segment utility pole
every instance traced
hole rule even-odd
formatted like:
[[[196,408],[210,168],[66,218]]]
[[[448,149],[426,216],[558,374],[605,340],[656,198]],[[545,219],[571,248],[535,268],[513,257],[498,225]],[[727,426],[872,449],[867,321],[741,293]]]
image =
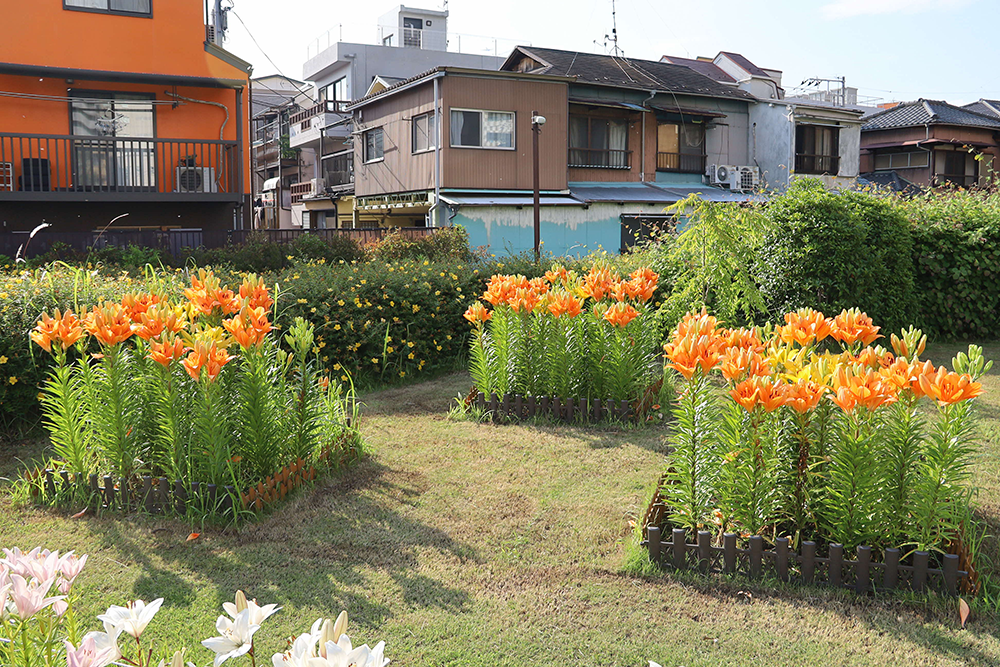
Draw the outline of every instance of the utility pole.
[[[546,121],[545,117],[539,115],[537,111],[533,111],[531,119],[532,124],[533,146],[533,211],[534,233],[534,251],[536,262],[540,263],[540,179],[539,156],[539,139],[541,127]]]

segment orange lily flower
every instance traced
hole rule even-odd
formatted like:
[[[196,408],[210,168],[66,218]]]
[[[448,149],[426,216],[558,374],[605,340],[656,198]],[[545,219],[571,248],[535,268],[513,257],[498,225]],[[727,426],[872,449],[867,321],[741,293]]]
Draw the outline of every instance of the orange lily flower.
[[[611,290],[614,284],[619,281],[619,276],[607,268],[601,268],[593,267],[584,278],[584,283],[582,289],[583,294],[597,301],[601,301]]]
[[[225,349],[218,347],[214,341],[210,342],[202,340],[196,340],[193,347],[187,357],[182,362],[185,369],[193,379],[199,380],[203,367],[206,371],[209,381],[213,381],[221,371],[223,366],[234,358],[227,353]]]
[[[557,264],[552,267],[552,269],[546,272],[544,277],[549,282],[554,285],[557,283],[563,283],[567,282],[569,278],[569,274],[566,268],[561,265]]]
[[[77,342],[84,334],[80,321],[70,309],[62,313],[56,308],[54,318],[43,312],[41,318],[30,335],[31,340],[50,353],[52,342],[57,343],[64,351]]]
[[[136,327],[132,322],[129,312],[120,303],[110,302],[105,302],[100,307],[96,306],[85,317],[83,321],[84,326],[88,332],[99,340],[105,346],[113,346],[121,343],[131,337]]]
[[[881,327],[874,326],[871,318],[856,308],[843,311],[833,319],[833,325],[830,335],[835,339],[847,345],[851,345],[860,340],[865,346],[869,345],[882,336],[878,332]]]
[[[936,400],[940,405],[944,406],[977,397],[984,392],[981,383],[972,381],[971,376],[948,371],[942,366],[934,376],[920,375],[918,381],[924,394]]]
[[[883,405],[896,402],[898,391],[892,383],[885,382],[880,374],[869,370],[852,371],[846,367],[841,366],[833,376],[834,402],[846,412],[851,412],[858,404],[872,411]]]
[[[628,290],[631,297],[642,303],[648,302],[652,297],[658,285],[659,275],[647,268],[639,268],[630,275],[630,279],[626,284]]]
[[[476,324],[488,321],[492,316],[492,312],[485,308],[481,303],[477,301],[467,309],[463,316],[471,323]]]
[[[911,355],[911,351],[905,339],[892,334],[890,337],[891,344],[897,355],[909,358]],[[913,356],[918,358],[925,350],[927,338],[926,335],[921,337],[917,343],[915,353]]]
[[[790,406],[799,413],[804,413],[815,408],[828,389],[826,386],[815,382],[811,380],[800,380],[785,387],[785,404]]]
[[[678,337],[683,337],[691,333],[696,333],[699,335],[706,335],[717,336],[716,330],[718,323],[717,319],[713,316],[707,314],[707,309],[703,308],[700,314],[690,313],[686,314],[678,325],[676,335]]]
[[[252,308],[262,308],[266,311],[270,310],[274,300],[269,295],[268,289],[263,280],[251,272],[243,281],[239,289],[239,297]]]
[[[552,294],[547,305],[550,312],[557,318],[563,315],[568,315],[570,318],[575,317],[582,312],[582,300],[578,299],[567,293]]]
[[[758,405],[762,406],[769,413],[785,404],[785,397],[786,393],[782,383],[763,376],[752,376],[737,384],[730,393],[734,400],[750,413]]]
[[[182,330],[186,326],[183,311],[173,307],[164,302],[152,306],[140,315],[139,325],[135,330],[136,335],[143,339],[148,340],[159,336],[165,331],[176,333]]]
[[[796,343],[803,347],[821,341],[831,334],[831,321],[825,317],[823,313],[810,308],[804,308],[797,311],[785,314],[786,325],[778,327],[776,332],[779,339],[788,344]]]
[[[664,345],[665,354],[673,363],[665,364],[679,372],[689,381],[696,370],[700,367],[704,373],[710,372],[719,362],[721,358],[721,350],[720,339],[714,336],[700,335],[691,333]]]
[[[756,328],[747,329],[743,328],[737,329],[723,329],[719,330],[719,335],[723,341],[723,345],[728,348],[738,348],[760,353],[764,351],[765,347],[761,341],[758,332]]]
[[[260,346],[272,327],[266,316],[266,311],[262,308],[251,308],[245,305],[237,315],[232,318],[223,321],[223,327],[230,333],[240,346],[246,349]]]
[[[149,358],[165,367],[169,367],[172,362],[181,358],[187,349],[181,339],[176,336],[171,336],[163,340],[150,340],[150,349]]]
[[[131,318],[134,323],[140,323],[142,314],[148,311],[150,307],[160,302],[159,295],[148,293],[126,293],[122,299],[122,304],[128,311]]]
[[[623,328],[627,326],[633,319],[639,315],[638,311],[629,304],[619,302],[610,307],[604,315],[604,319],[616,326]]]
[[[736,347],[727,347],[722,354],[720,368],[725,379],[732,381],[737,381],[747,376],[770,375],[771,371],[769,364],[759,353],[751,349]]]

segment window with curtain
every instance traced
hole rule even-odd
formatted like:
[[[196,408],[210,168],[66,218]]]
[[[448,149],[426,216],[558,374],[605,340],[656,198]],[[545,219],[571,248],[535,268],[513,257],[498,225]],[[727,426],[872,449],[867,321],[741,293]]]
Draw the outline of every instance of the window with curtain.
[[[73,99],[70,106],[71,124],[73,137],[73,178],[75,187],[83,189],[148,190],[156,187],[156,148],[152,139],[155,135],[153,94],[123,93],[93,90],[71,90],[70,94]]]
[[[627,120],[585,116],[570,114],[570,149],[569,153],[570,167],[593,167],[626,169],[630,168],[629,152],[627,146],[628,124]]]
[[[116,14],[137,15],[151,16],[151,6],[152,0],[64,0],[64,8],[71,9],[79,9],[99,11]]]
[[[795,171],[799,173],[814,174],[837,174],[839,169],[839,127],[798,124],[796,128],[795,157]]]
[[[375,128],[364,133],[364,159],[366,163],[384,159],[383,128]]]
[[[502,149],[514,149],[514,136],[515,116],[514,112],[504,112],[469,110],[458,110],[452,109],[450,113],[450,144],[454,147],[468,147]]]
[[[417,153],[431,150],[435,148],[436,136],[436,125],[434,113],[427,113],[414,117],[411,121],[411,145],[413,153]]]
[[[705,129],[704,124],[688,123],[659,123],[657,129],[657,170],[687,173],[705,173]]]

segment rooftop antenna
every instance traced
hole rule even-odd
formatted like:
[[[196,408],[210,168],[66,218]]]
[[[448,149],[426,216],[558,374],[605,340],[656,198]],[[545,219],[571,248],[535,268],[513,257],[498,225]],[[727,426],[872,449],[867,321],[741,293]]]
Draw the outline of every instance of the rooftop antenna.
[[[616,23],[616,19],[615,0],[612,0],[612,11],[613,27],[611,35],[605,35],[605,46],[609,40],[613,43],[612,51],[613,55],[620,57],[624,57],[624,52],[619,48]]]

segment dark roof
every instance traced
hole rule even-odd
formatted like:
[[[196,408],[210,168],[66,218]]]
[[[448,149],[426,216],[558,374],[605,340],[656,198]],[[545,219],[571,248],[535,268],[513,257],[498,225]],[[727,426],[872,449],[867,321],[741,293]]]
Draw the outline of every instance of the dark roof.
[[[981,99],[976,102],[964,105],[962,108],[978,113],[986,115],[1000,118],[1000,100],[991,100]]]
[[[891,108],[865,116],[862,131],[889,129],[933,124],[984,127],[1000,129],[1000,119],[940,101],[920,99],[913,102],[904,103]]]
[[[880,189],[885,189],[904,194],[911,195],[919,194],[923,189],[907,179],[900,176],[895,170],[890,171],[883,171],[860,174],[857,179],[860,186],[873,186]]]
[[[500,70],[508,70],[519,55],[525,55],[541,63],[544,67],[536,73],[575,77],[579,83],[589,83],[641,90],[652,90],[693,95],[751,100],[755,99],[749,93],[720,83],[685,66],[653,61],[553,49],[520,46],[515,48]]]
[[[736,79],[717,66],[714,62],[665,55],[661,58],[661,62],[668,62],[673,64],[685,66],[718,82],[723,83],[736,83]]]
[[[725,56],[753,76],[770,78],[769,74],[761,68],[750,62],[747,58],[740,54],[732,52],[724,52],[724,51],[719,54]]]

